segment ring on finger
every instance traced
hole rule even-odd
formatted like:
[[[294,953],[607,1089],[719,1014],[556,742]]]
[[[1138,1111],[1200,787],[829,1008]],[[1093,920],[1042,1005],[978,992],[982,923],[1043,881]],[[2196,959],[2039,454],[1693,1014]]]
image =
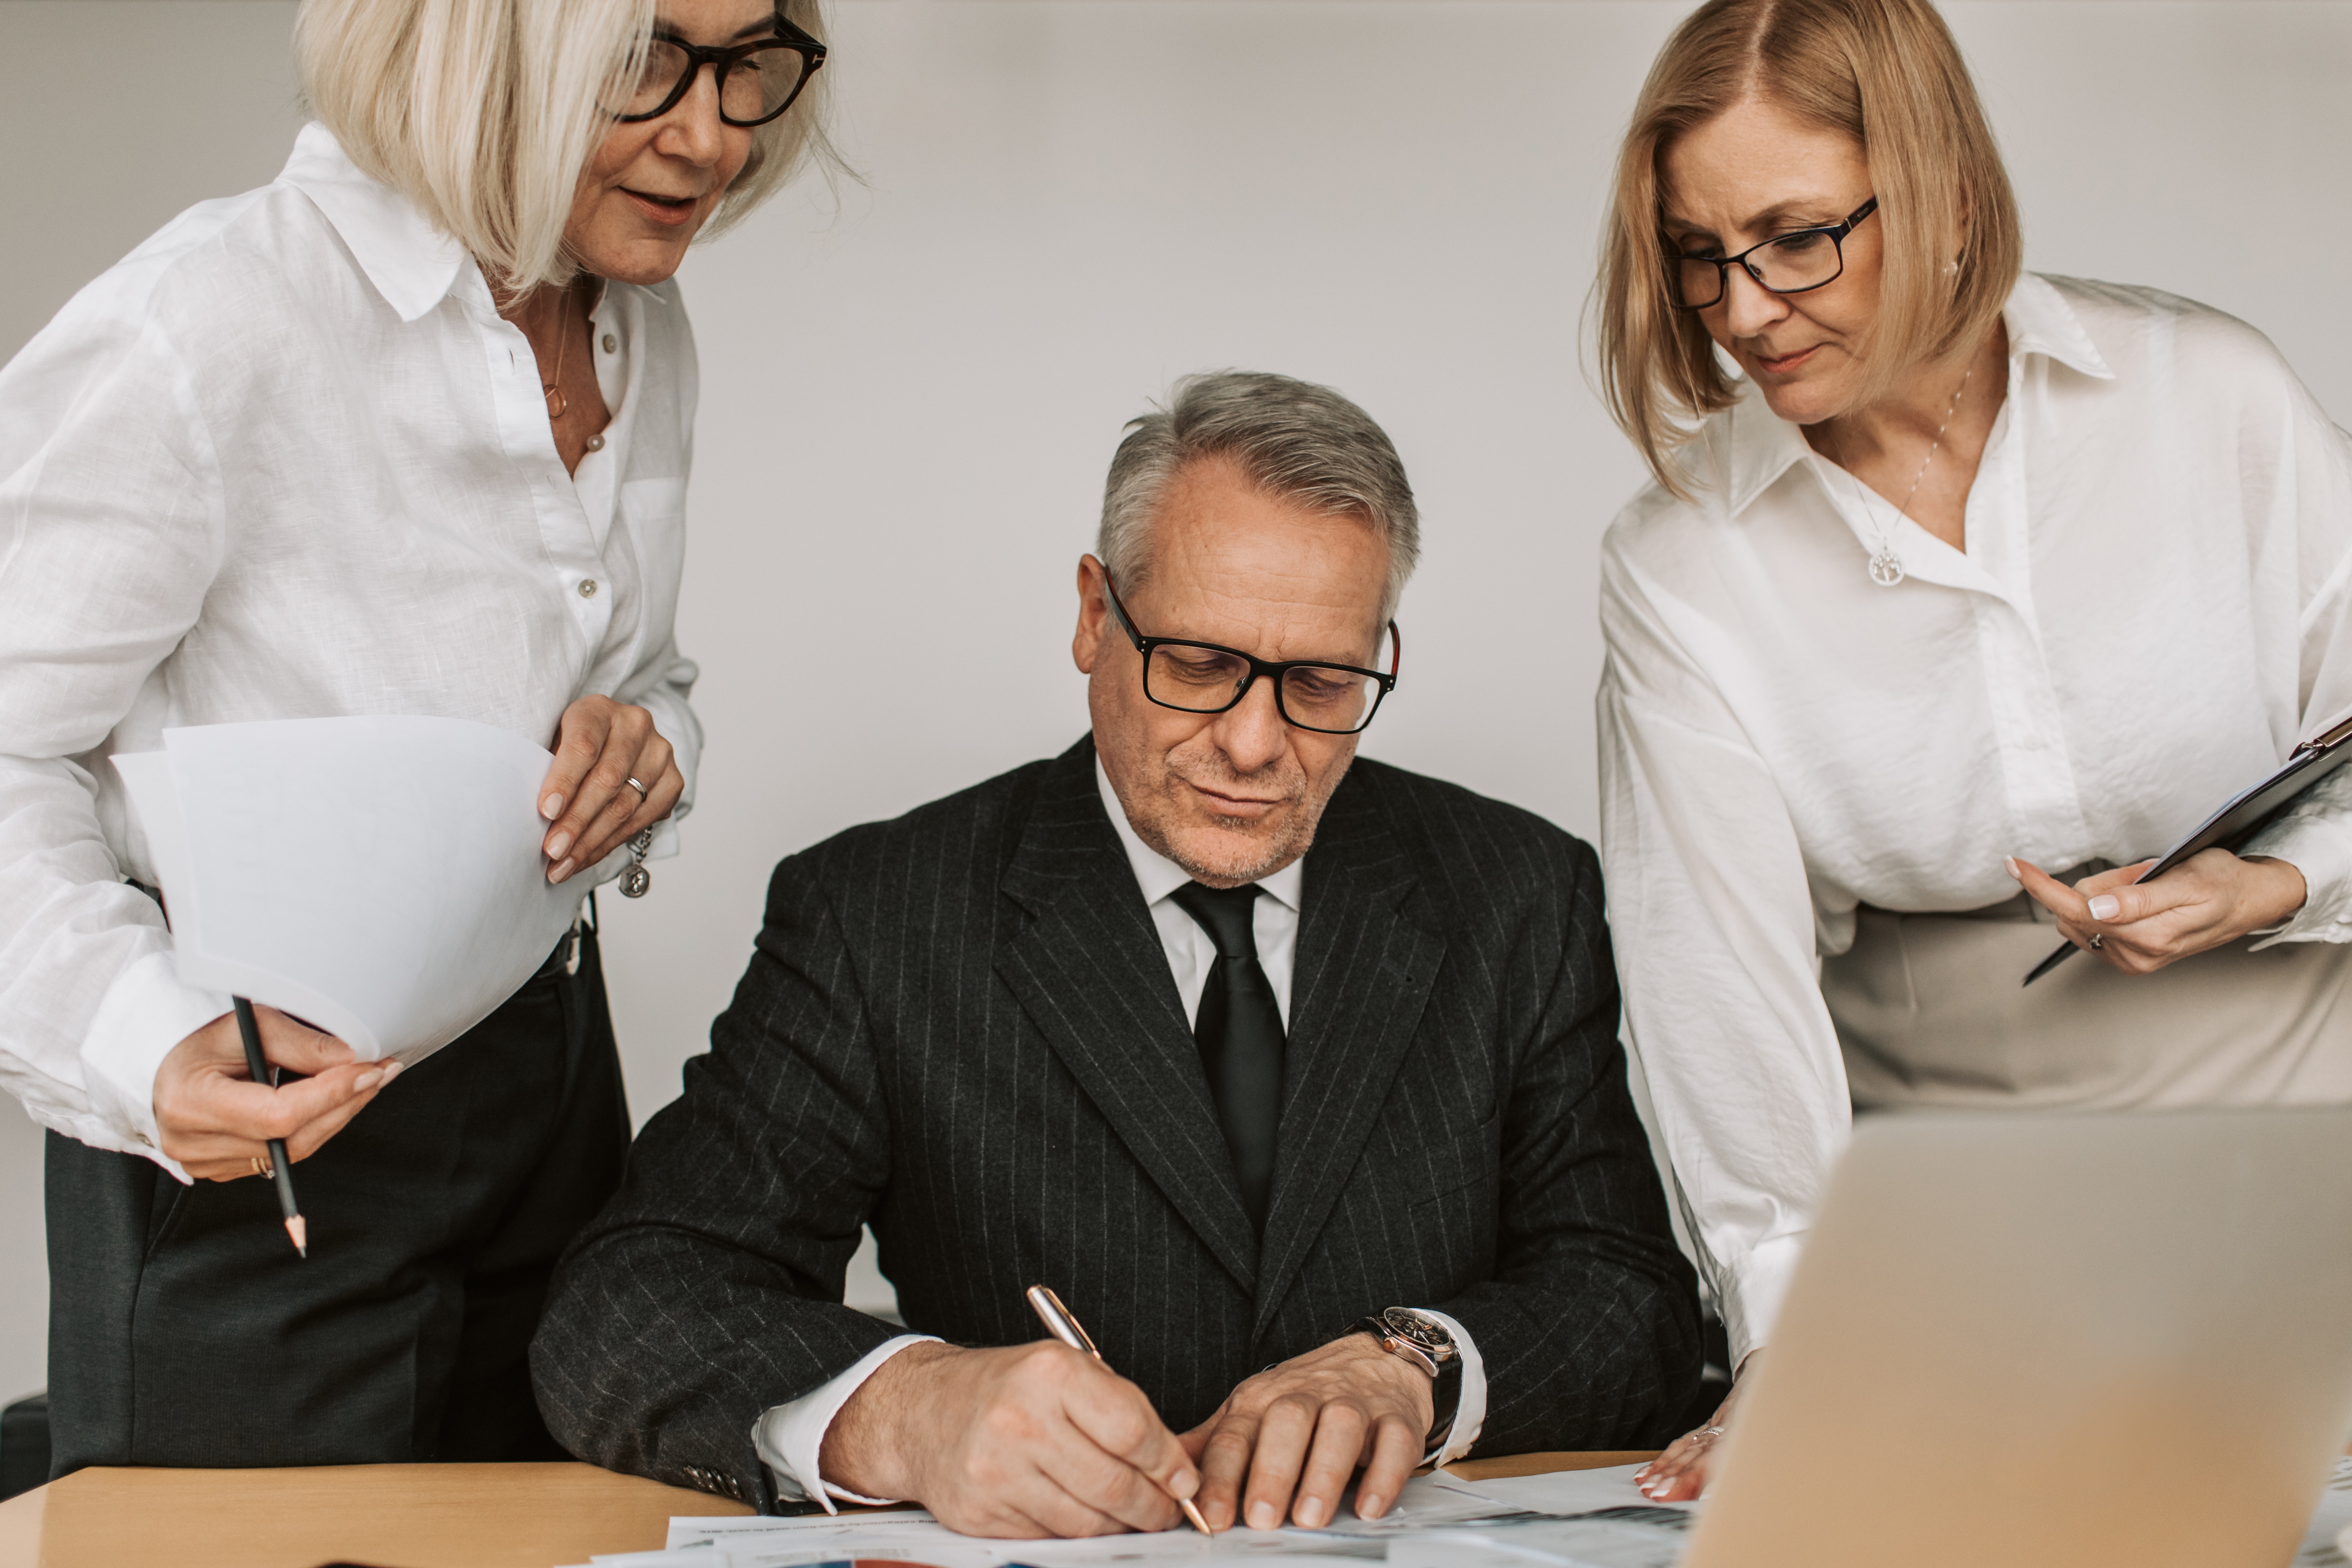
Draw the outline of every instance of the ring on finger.
[[[255,1175],[267,1178],[273,1174],[272,1169],[266,1156],[256,1155],[251,1158],[252,1172]]]
[[[2088,944],[2093,951],[2103,951],[2104,945],[2104,932],[2094,932],[2090,937]]]
[[[641,797],[641,804],[649,799],[649,788],[634,776],[627,776],[625,782],[638,792]]]

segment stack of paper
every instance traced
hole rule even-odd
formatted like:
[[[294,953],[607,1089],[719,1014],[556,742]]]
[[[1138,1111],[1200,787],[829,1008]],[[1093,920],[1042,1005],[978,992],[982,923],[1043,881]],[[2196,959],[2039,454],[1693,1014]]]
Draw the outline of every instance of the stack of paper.
[[[347,1042],[362,1060],[394,1057],[413,1064],[484,1019],[543,963],[575,916],[581,891],[547,883],[536,797],[553,758],[532,742],[486,725],[431,718],[341,718],[167,729],[164,752],[114,757],[163,885],[181,980],[196,988],[242,995],[296,1016]]]

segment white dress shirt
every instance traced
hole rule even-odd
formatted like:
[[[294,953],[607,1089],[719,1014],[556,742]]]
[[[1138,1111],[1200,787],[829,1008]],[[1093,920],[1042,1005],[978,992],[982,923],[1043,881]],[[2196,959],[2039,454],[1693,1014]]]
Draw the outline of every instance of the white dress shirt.
[[[1850,948],[1858,901],[1902,913],[1980,910],[2017,895],[2002,859],[2013,853],[2053,871],[2097,859],[2126,865],[2160,851],[2352,700],[2352,438],[2333,426],[2264,337],[2223,314],[2156,291],[2026,275],[2007,303],[2008,391],[1965,509],[1966,552],[1937,541],[1820,456],[1753,391],[1709,421],[1691,452],[1704,488],[1687,503],[1652,487],[1620,514],[1602,548],[1601,843],[1631,1040],[1642,1058],[1686,1215],[1739,1358],[1765,1338],[1851,1114],[1845,1069],[1819,984],[1818,958]],[[2352,777],[2340,773],[2249,848],[2297,865],[2310,884],[2308,904],[2273,941],[2352,940]],[[1882,589],[1865,565],[1887,523],[1908,580]]]
[[[166,726],[355,714],[441,715],[497,725],[547,745],[570,702],[594,693],[645,706],[675,750],[692,800],[701,732],[687,699],[697,672],[672,638],[697,383],[694,344],[676,288],[610,284],[591,317],[593,360],[613,422],[572,476],[559,459],[530,345],[496,310],[479,268],[401,197],[359,173],[327,132],[311,124],[275,184],[188,210],[77,295],[0,373],[0,1077],[37,1121],[98,1148],[136,1152],[186,1177],[157,1151],[152,1083],[163,1056],[229,1004],[179,984],[156,906],[121,879],[157,880],[109,756],[158,749]],[[429,856],[434,825],[409,826]]]
[[[824,1437],[841,1407],[872,1373],[899,1351],[916,1343],[938,1342],[936,1336],[910,1334],[893,1338],[813,1392],[765,1413],[754,1430],[755,1446],[773,1475],[781,1494],[790,1499],[820,1500],[830,1513],[835,1498],[863,1504],[895,1500],[863,1497],[821,1481],[818,1459]],[[1213,941],[1171,897],[1192,880],[1191,874],[1139,840],[1098,759],[1096,771],[1102,804],[1117,831],[1155,923],[1188,1017],[1194,1016],[1217,953]],[[1303,889],[1304,858],[1258,881],[1264,895],[1254,903],[1253,933],[1261,965],[1273,989],[1286,1029]],[[1430,1311],[1452,1334],[1464,1363],[1456,1419],[1438,1462],[1447,1462],[1470,1451],[1482,1429],[1487,1394],[1482,1358],[1465,1327],[1446,1314]]]

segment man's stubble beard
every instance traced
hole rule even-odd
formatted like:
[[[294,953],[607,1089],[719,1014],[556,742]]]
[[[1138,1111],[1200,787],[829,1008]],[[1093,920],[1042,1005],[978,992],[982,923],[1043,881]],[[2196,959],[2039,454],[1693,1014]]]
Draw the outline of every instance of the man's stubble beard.
[[[1286,868],[1308,851],[1328,796],[1352,763],[1352,755],[1334,771],[1320,799],[1309,799],[1309,781],[1292,758],[1290,770],[1276,767],[1246,778],[1235,773],[1213,749],[1198,760],[1187,759],[1182,747],[1157,760],[1156,776],[1138,805],[1147,809],[1129,815],[1138,837],[1198,880],[1235,885],[1258,881]],[[1250,818],[1210,816],[1231,838],[1225,841],[1249,858],[1211,865],[1185,853],[1169,829],[1179,810],[1175,796],[1181,783],[1193,780],[1238,789],[1263,785],[1271,777],[1289,805],[1274,837],[1261,839],[1251,830],[1258,825]]]

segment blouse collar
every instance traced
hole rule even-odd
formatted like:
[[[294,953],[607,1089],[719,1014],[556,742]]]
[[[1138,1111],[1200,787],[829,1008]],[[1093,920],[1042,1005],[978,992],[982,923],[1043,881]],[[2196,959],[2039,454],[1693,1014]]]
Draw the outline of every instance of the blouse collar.
[[[305,124],[279,179],[307,195],[327,218],[378,291],[404,321],[415,321],[436,307],[455,284],[468,256],[457,240],[436,230],[405,197],[361,171],[322,123]]]
[[[2003,318],[2009,332],[2011,389],[2020,384],[2019,369],[2029,355],[2040,355],[2096,379],[2113,380],[2114,374],[2074,311],[2053,284],[2036,274],[2021,273],[2004,308]],[[1774,415],[1752,383],[1742,386],[1739,400],[1726,411],[1728,434],[1727,452],[1729,514],[1737,517],[1790,468],[1812,454],[1799,426]]]

